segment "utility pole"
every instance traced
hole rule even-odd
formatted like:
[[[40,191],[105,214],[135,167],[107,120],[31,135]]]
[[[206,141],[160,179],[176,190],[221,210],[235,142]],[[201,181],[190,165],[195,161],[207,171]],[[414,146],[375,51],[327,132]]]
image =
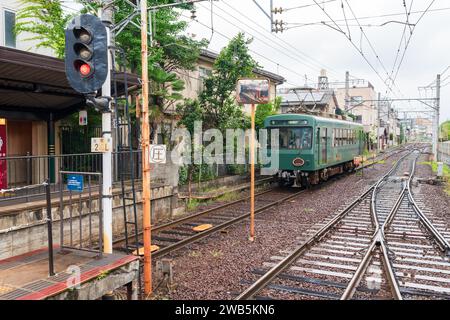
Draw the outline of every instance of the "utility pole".
[[[381,148],[380,137],[381,119],[380,114],[381,116],[381,94],[382,93],[378,92],[377,111],[377,148],[378,150],[376,151],[380,152]]]
[[[350,98],[349,97],[349,71],[346,72],[345,85],[345,111],[348,111],[349,107],[349,102]]]
[[[112,253],[112,153],[110,147],[107,152],[103,153],[102,160],[103,167],[102,184],[103,229],[103,248],[105,253]],[[111,46],[111,28],[113,20],[114,9],[112,0],[108,0],[103,2],[103,8],[99,10],[99,15],[106,27],[107,33],[108,57],[108,75],[102,87],[102,96],[107,97],[111,97],[111,81],[112,59],[109,49]],[[111,130],[111,98],[108,101],[108,107],[105,112],[102,113],[102,137],[107,141],[111,141],[112,137]]]
[[[152,276],[151,253],[151,196],[150,173],[150,141],[149,118],[149,94],[148,61],[148,38],[147,34],[148,30],[148,23],[147,1],[140,1],[141,19],[141,41],[142,77],[142,146],[143,194],[143,230],[144,252],[144,291],[146,296],[152,293]]]
[[[436,90],[435,111],[434,127],[433,148],[433,152],[435,159],[435,161],[439,161],[438,147],[439,139],[439,124],[440,102],[440,95],[441,79],[441,75],[439,74],[437,75],[436,84]]]

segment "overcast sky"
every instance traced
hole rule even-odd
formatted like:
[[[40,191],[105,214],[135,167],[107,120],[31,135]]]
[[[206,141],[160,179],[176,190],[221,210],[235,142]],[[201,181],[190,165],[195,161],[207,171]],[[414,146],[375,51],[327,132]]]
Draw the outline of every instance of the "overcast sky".
[[[443,72],[450,64],[450,4],[448,0],[405,0],[406,9],[402,0],[316,0],[320,7],[312,0],[273,0],[275,8],[291,9],[275,15],[275,19],[284,21],[289,29],[277,34],[270,32],[270,21],[252,0],[221,0],[213,2],[213,15],[211,15],[211,3],[207,1],[196,4],[196,20],[191,20],[188,33],[198,38],[212,39],[208,49],[218,52],[228,43],[229,39],[241,31],[254,38],[250,48],[255,59],[267,70],[280,74],[288,80],[285,86],[296,86],[315,83],[321,69],[326,69],[331,81],[344,81],[347,69],[353,78],[361,78],[369,81],[374,85],[377,92],[386,93],[393,98],[403,98],[434,97],[436,92],[429,90],[419,92],[418,86],[427,86],[435,80],[437,74]],[[450,84],[450,68],[442,77],[444,87],[441,92],[441,122],[450,119]],[[418,102],[396,102],[395,106],[403,110],[432,110]],[[389,89],[384,83],[389,77],[394,78],[403,55],[403,60],[394,84]],[[266,11],[270,11],[270,0],[256,0]],[[406,11],[410,11],[409,22],[402,43],[400,44],[405,26],[406,18]],[[405,45],[410,38],[409,45],[404,55]],[[184,12],[183,16],[190,17],[191,12]],[[366,34],[361,34],[359,23]],[[312,25],[300,26],[308,23],[317,23]],[[351,35],[352,43],[346,36]],[[431,5],[427,13],[422,13]],[[367,62],[358,50],[367,58]]]
[[[348,20],[348,29],[345,20],[340,0],[316,0],[324,8],[325,12],[311,0],[274,0],[274,7],[284,9],[302,6],[306,7],[290,10],[276,15],[274,19],[283,20],[291,29],[275,34],[270,32],[270,21],[252,0],[223,0],[214,2],[213,10],[214,14],[211,23],[211,4],[206,1],[197,5],[197,21],[191,21],[189,32],[198,38],[212,38],[209,50],[218,51],[229,42],[226,37],[231,37],[242,30],[255,39],[251,46],[253,56],[267,70],[278,73],[288,80],[287,86],[305,85],[305,75],[310,83],[316,82],[321,68],[326,68],[331,81],[344,81],[346,69],[354,77],[369,80],[375,87],[376,91],[385,94],[387,88],[384,83],[392,71],[399,47],[400,51],[392,78],[394,77],[408,39],[413,31],[411,39],[396,79],[389,96],[399,98],[412,98],[425,97],[425,91],[419,92],[418,87],[428,85],[434,81],[437,74],[445,70],[450,64],[450,49],[449,32],[450,4],[448,0],[435,0],[427,13],[420,19],[422,12],[434,1],[430,0],[405,0],[408,12],[412,3],[409,23],[417,26],[408,26],[401,47],[400,43],[405,25],[391,21],[406,22],[406,14],[403,0],[353,0],[343,1],[345,14]],[[441,88],[441,121],[450,119],[450,109],[448,105],[450,97],[450,85]],[[397,102],[396,106],[402,109],[430,110],[418,102]],[[350,34],[356,49],[342,32],[334,30],[330,27],[338,28],[327,15],[331,17],[346,34]],[[262,7],[269,11],[269,0],[258,0]],[[450,79],[445,79],[450,73],[450,69],[442,76],[443,84],[448,83]],[[361,17],[370,17],[391,14],[399,15],[365,19]],[[365,60],[356,48],[361,50],[369,62]],[[299,24],[318,23],[317,25],[299,26]],[[358,21],[366,34],[360,32]],[[433,97],[430,90],[427,97]],[[329,26],[321,24],[325,20]],[[375,56],[374,51],[378,54],[379,60]],[[379,75],[370,66],[370,62]],[[354,20],[353,13],[359,20]],[[185,16],[192,15],[186,11]],[[212,35],[211,25],[215,31]],[[447,10],[434,11],[443,8]]]

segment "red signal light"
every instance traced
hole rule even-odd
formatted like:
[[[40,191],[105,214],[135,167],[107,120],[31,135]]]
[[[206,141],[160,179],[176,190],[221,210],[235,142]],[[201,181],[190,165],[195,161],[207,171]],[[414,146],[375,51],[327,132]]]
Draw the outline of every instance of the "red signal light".
[[[86,77],[86,76],[90,75],[91,71],[91,67],[90,65],[85,63],[80,66],[79,70],[81,74],[81,75]]]

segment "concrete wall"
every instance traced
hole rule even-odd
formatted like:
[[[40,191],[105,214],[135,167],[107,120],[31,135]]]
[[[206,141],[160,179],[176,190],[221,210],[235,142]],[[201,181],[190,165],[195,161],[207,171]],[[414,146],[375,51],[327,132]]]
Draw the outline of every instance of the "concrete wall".
[[[47,226],[45,220],[47,213],[44,202],[39,203],[19,205],[3,208],[0,217],[0,259],[2,259],[21,254],[47,246]],[[82,242],[87,246],[89,239],[89,199],[83,198],[79,207],[77,198],[71,206],[68,201],[63,205],[65,244],[69,243],[70,236],[69,232],[70,228],[69,219],[71,209],[74,217],[73,222],[73,238],[74,244],[78,244],[80,235],[78,210],[81,206],[82,228]],[[183,209],[177,209],[178,201],[176,188],[165,186],[152,188],[152,223],[164,221],[171,217],[172,212],[179,212]],[[113,199],[113,234],[116,239],[121,237],[124,232],[124,220],[120,191],[115,189]],[[52,205],[53,235],[55,244],[60,244],[60,226],[59,201],[55,200]],[[99,198],[94,196],[91,203],[92,217],[92,227],[95,242],[98,238],[98,222],[97,213],[99,206]],[[141,207],[142,191],[136,192],[138,204],[138,218],[139,226],[142,227],[142,211]],[[127,214],[132,216],[132,206],[127,206]],[[143,190],[138,185],[137,190]]]

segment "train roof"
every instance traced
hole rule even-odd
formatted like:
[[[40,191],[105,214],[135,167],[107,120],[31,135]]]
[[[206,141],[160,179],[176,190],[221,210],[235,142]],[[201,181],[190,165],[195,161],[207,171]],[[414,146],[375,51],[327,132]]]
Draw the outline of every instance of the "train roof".
[[[271,120],[291,120],[298,119],[311,120],[323,122],[346,124],[351,125],[363,127],[363,125],[359,123],[349,121],[318,116],[305,114],[297,114],[291,113],[293,114],[281,114],[269,116],[265,119],[265,122]]]

